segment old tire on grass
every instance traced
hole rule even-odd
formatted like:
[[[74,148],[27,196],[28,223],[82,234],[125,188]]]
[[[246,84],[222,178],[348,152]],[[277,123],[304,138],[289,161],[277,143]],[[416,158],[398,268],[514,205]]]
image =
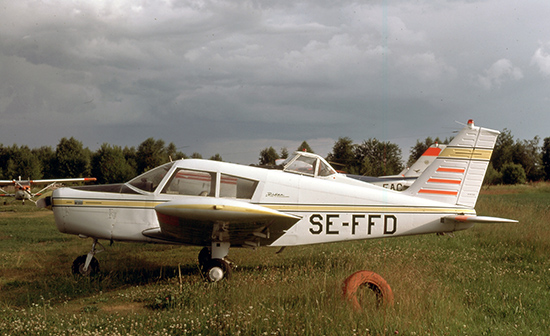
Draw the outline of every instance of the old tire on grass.
[[[356,310],[361,310],[362,308],[357,297],[357,292],[360,287],[365,286],[372,290],[377,295],[377,308],[381,305],[389,306],[393,305],[394,297],[390,286],[381,276],[374,272],[362,270],[354,273],[345,280],[342,287],[344,298],[349,301]]]

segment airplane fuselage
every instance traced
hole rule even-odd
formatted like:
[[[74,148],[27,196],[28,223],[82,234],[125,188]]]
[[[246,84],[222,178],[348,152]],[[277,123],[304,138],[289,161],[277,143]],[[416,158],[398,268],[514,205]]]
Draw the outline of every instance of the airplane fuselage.
[[[285,228],[267,225],[263,233],[266,237],[258,235],[258,245],[279,246],[299,245],[440,232],[448,232],[466,229],[473,224],[467,223],[442,223],[441,218],[447,215],[476,215],[472,208],[456,206],[411,196],[355,180],[343,183],[280,171],[205,160],[182,160],[173,163],[154,190],[147,191],[130,184],[125,184],[107,191],[104,186],[92,186],[81,188],[60,188],[53,192],[52,203],[57,225],[61,232],[107,240],[155,242],[208,245],[213,226],[225,221],[212,220],[202,233],[187,229],[185,221],[173,221],[172,226],[183,226],[172,240],[160,239],[145,233],[160,227],[159,216],[155,207],[172,202],[193,202],[205,200],[211,208],[227,206],[228,201],[259,206],[300,218],[292,225]],[[174,186],[190,182],[194,185],[178,191]],[[240,195],[235,190],[242,185],[250,191]],[[240,239],[230,240],[232,246],[244,246]],[[203,188],[208,196],[198,196]],[[227,225],[239,225],[229,221]]]

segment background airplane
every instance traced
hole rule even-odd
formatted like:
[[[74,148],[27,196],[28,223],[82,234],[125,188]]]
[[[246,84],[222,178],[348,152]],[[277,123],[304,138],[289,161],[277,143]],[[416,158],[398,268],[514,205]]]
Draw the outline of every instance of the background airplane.
[[[282,171],[207,160],[187,159],[168,163],[151,170],[124,184],[81,186],[54,190],[51,197],[40,199],[38,206],[52,208],[59,232],[93,238],[92,247],[88,253],[75,259],[72,269],[75,274],[87,275],[98,271],[100,265],[94,255],[104,250],[98,240],[176,244],[204,246],[199,255],[199,263],[206,280],[216,282],[230,275],[231,266],[227,258],[230,247],[291,246],[458,231],[467,229],[478,223],[516,223],[517,221],[493,217],[477,216],[474,208],[499,131],[475,126],[471,119],[445,149],[407,190],[399,192],[353,179],[337,173],[325,162],[316,157],[308,157],[288,163]]]
[[[405,168],[403,171],[396,175],[381,176],[377,177],[360,175],[346,174],[349,177],[366,182],[381,186],[392,190],[401,191],[406,189],[412,185],[412,184],[422,173],[439,155],[446,147],[446,145],[432,144],[410,168]]]
[[[34,202],[32,198],[43,195],[41,194],[49,189],[54,187],[57,183],[72,182],[81,182],[96,181],[96,178],[74,178],[52,179],[26,180],[22,180],[21,180],[20,176],[18,180],[0,180],[0,185],[12,185],[16,188],[14,193],[9,193],[0,187],[0,192],[4,193],[0,195],[0,197],[13,197],[17,200],[21,200],[24,204],[25,200],[29,200]],[[39,191],[34,194],[31,189],[36,184],[49,184]]]

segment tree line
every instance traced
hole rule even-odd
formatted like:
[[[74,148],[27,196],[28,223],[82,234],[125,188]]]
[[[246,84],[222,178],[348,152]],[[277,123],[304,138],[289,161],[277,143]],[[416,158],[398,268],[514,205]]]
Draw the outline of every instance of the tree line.
[[[395,175],[402,171],[404,167],[409,167],[434,143],[448,144],[453,138],[440,139],[428,137],[422,141],[417,140],[411,151],[405,166],[402,161],[402,151],[396,143],[380,141],[375,138],[368,139],[359,144],[354,143],[349,137],[340,137],[333,146],[332,150],[325,159],[338,170],[351,174],[371,176]],[[531,140],[515,140],[510,130],[504,129],[497,139],[484,182],[485,185],[504,184],[516,184],[546,180],[550,180],[550,136],[544,139],[540,146],[540,137],[536,136]],[[260,163],[265,165],[274,164],[276,159],[285,157],[289,153],[286,148],[281,149],[280,156],[272,146],[261,151],[259,159]],[[300,150],[305,147],[304,142],[297,148]]]
[[[0,179],[17,179],[18,177],[36,179],[79,177],[96,177],[99,183],[117,183],[126,181],[152,168],[175,159],[188,158],[202,158],[202,154],[194,152],[190,157],[178,150],[173,143],[166,144],[163,140],[147,139],[136,148],[116,146],[105,143],[96,151],[91,151],[79,141],[72,137],[61,139],[55,149],[49,146],[31,149],[27,146],[5,146],[0,143]],[[423,140],[417,140],[405,165],[402,160],[402,152],[397,144],[371,138],[358,144],[354,143],[349,137],[341,137],[334,143],[332,151],[325,157],[337,170],[352,174],[378,176],[398,174],[404,167],[412,165],[430,145],[436,143],[444,144],[449,143],[451,139],[427,138]],[[542,145],[538,136],[531,140],[515,140],[510,130],[504,129],[497,140],[485,180],[485,184],[515,184],[530,181],[550,180],[550,136],[544,139]],[[278,153],[272,146],[261,150],[258,160],[259,165],[274,165],[277,159],[289,157],[288,148],[281,148]],[[296,150],[314,152],[307,142],[303,141]],[[221,155],[217,154],[208,159],[222,161]]]
[[[164,141],[149,138],[141,143],[137,148],[116,146],[105,143],[96,151],[92,151],[74,138],[62,138],[55,149],[49,146],[31,149],[27,146],[20,146],[14,145],[6,147],[0,144],[0,179],[16,179],[20,177],[24,179],[48,179],[78,177],[96,177],[99,183],[118,183],[126,181],[146,171],[169,161],[189,157],[178,150],[173,143],[166,145]],[[221,155],[217,154],[209,159],[222,161]],[[202,158],[201,153],[192,153],[191,158]]]

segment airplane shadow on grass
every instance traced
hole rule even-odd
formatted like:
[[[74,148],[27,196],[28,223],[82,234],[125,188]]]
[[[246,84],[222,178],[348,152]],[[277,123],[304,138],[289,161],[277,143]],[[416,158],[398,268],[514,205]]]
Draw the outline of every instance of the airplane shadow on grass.
[[[97,275],[89,277],[71,274],[70,264],[67,266],[66,276],[60,276],[60,272],[37,274],[26,279],[18,279],[2,284],[2,295],[0,302],[11,306],[24,307],[47,304],[53,305],[69,301],[74,299],[87,297],[102,292],[107,292],[129,287],[152,284],[180,277],[188,279],[183,281],[190,281],[189,277],[196,281],[202,278],[197,264],[192,262],[171,266],[161,265],[129,254],[127,255],[117,255],[116,261],[104,262]]]

